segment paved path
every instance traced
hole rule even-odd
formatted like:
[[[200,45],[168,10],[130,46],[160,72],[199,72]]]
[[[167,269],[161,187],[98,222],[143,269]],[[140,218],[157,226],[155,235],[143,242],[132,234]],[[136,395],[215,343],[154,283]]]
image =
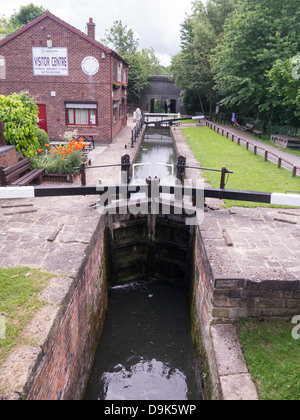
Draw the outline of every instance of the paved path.
[[[99,221],[99,213],[89,207],[95,203],[96,197],[67,197],[53,198],[43,198],[6,200],[0,200],[0,267],[27,266],[41,268],[46,271],[70,276],[74,275],[81,265],[86,249]],[[138,151],[140,139],[134,148],[130,148],[131,140],[131,131],[135,124],[130,118],[127,127],[108,145],[98,145],[89,155],[93,165],[120,163],[122,154],[128,153],[132,159]],[[112,168],[91,169],[87,171],[87,184],[97,184],[99,179],[110,184],[119,184],[120,172],[120,167]],[[47,185],[60,185],[56,183],[46,182]],[[78,178],[74,184],[81,184]],[[125,145],[129,146],[126,150]]]
[[[277,164],[278,162],[278,156],[290,162],[289,164],[283,161],[281,165],[290,171],[292,171],[294,166],[300,167],[300,157],[276,148],[265,143],[238,129],[215,123],[211,123],[219,128],[225,130],[230,134],[230,139],[234,134],[236,143],[238,138],[242,139],[241,145],[246,146],[247,140],[258,147],[257,153],[262,156],[264,156],[264,152],[258,148],[262,148],[270,152],[268,159],[273,162]],[[254,151],[254,148],[250,143],[249,150]],[[297,172],[297,175],[300,175],[300,168]]]

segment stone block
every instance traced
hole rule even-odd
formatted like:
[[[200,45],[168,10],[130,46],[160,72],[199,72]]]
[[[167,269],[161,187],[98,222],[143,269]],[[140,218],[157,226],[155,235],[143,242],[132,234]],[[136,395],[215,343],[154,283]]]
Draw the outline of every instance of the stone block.
[[[229,401],[238,401],[236,400],[245,401],[258,401],[259,397],[255,386],[253,382],[250,374],[240,374],[234,375],[224,376],[220,378],[221,387],[223,399]]]
[[[229,324],[230,325],[218,325],[212,326],[211,331],[216,360],[218,371],[220,376],[244,373],[248,373],[248,370],[242,352],[237,334],[236,329],[233,325]]]

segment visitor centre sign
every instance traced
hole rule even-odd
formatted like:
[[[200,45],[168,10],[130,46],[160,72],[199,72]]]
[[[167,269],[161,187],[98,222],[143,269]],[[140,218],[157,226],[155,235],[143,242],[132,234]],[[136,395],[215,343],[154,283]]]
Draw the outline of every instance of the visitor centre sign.
[[[40,48],[32,47],[33,69],[34,75],[39,76],[69,76],[68,63],[68,53],[67,48]]]

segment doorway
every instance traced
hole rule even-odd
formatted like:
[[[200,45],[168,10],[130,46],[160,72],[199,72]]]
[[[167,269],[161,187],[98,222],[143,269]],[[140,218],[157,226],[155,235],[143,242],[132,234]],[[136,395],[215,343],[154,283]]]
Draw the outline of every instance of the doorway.
[[[47,120],[46,104],[37,104],[38,108],[38,119],[37,123],[38,127],[48,133]]]

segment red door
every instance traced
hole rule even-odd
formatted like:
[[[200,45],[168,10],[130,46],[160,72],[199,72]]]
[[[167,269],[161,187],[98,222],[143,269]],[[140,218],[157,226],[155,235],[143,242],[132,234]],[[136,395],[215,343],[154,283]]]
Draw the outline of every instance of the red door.
[[[47,122],[46,105],[44,104],[37,104],[39,113],[38,117],[38,121],[37,124],[40,129],[42,129],[48,133]]]

